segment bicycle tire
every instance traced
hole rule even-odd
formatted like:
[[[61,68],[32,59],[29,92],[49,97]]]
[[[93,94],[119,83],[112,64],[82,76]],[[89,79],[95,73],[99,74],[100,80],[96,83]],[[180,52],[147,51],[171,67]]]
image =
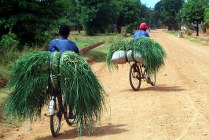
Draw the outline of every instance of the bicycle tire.
[[[152,86],[155,86],[156,84],[156,72],[154,72],[154,73],[150,75],[151,83]]]
[[[138,91],[140,89],[141,83],[141,78],[142,80],[141,75],[141,71],[138,65],[136,64],[138,63],[135,63],[131,65],[129,73],[129,78],[130,84],[133,90]]]
[[[61,108],[62,107],[61,102],[61,96],[60,95],[56,96],[55,97],[54,102],[55,100],[54,109],[54,114],[52,115],[50,115],[50,127],[51,133],[53,137],[57,137],[59,134],[61,126],[61,119],[62,115]]]
[[[75,120],[76,119],[69,119],[69,108],[68,104],[64,103],[64,116],[66,123],[70,126],[74,124]]]

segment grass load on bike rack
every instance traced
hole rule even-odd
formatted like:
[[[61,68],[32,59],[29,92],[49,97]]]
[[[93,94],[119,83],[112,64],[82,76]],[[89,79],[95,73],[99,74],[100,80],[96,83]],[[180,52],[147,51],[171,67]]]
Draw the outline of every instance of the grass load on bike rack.
[[[163,48],[159,43],[152,39],[147,37],[141,37],[137,39],[129,38],[127,38],[111,45],[108,49],[106,60],[107,64],[109,68],[115,65],[117,66],[117,64],[113,64],[111,61],[111,58],[114,52],[120,50],[129,51],[127,50],[132,50],[133,53],[139,53],[141,54],[145,64],[147,71],[148,74],[150,74],[154,72],[157,72],[160,68],[160,67],[164,65],[164,58],[166,57],[166,53]]]
[[[12,71],[8,86],[9,87],[13,88],[13,90],[8,96],[8,97],[5,102],[4,108],[4,112],[7,116],[12,117],[12,120],[23,121],[27,119],[33,120],[35,116],[40,116],[41,112],[41,110],[47,98],[48,74],[48,62],[49,52],[41,52],[39,53],[33,53],[19,59],[14,63],[12,67]]]
[[[74,105],[75,113],[77,120],[77,124],[79,135],[81,135],[84,127],[89,132],[91,132],[94,124],[99,121],[102,110],[105,104],[105,92],[102,86],[97,78],[94,74],[86,61],[81,57],[83,56],[78,55],[73,52],[65,52],[61,54],[58,52],[53,52],[54,57],[52,60],[52,70],[55,71],[59,67],[60,69],[60,87],[63,94],[66,98],[67,104]],[[49,102],[50,90],[48,85],[49,75],[49,64],[50,52],[35,52],[17,60],[13,66],[11,78],[7,87],[11,87],[13,90],[8,96],[5,102],[4,107],[4,115],[6,115],[14,120],[17,120],[18,122],[22,122],[28,119],[32,121],[40,117],[42,109],[45,104]],[[56,85],[56,79],[57,75],[53,75],[54,81]],[[59,65],[57,63],[58,57],[60,57]]]
[[[94,120],[100,120],[100,114],[102,111],[102,107],[105,103],[105,92],[102,86],[97,78],[92,71],[88,64],[82,57],[71,52],[67,52],[62,55],[60,62],[60,68],[61,68],[60,72],[61,76],[60,78],[61,90],[62,90],[64,95],[66,95],[68,103],[69,104],[73,102],[77,119],[77,123],[79,130],[79,134],[82,134],[82,129],[83,127],[87,127],[90,133],[91,129],[91,125],[95,123],[96,121]]]
[[[113,67],[114,66],[118,67],[116,66],[118,65],[113,64],[111,61],[112,56],[115,51],[121,50],[126,51],[130,49],[132,49],[133,45],[133,43],[134,39],[129,37],[130,38],[126,38],[114,43],[108,48],[107,52],[106,61],[109,68]]]

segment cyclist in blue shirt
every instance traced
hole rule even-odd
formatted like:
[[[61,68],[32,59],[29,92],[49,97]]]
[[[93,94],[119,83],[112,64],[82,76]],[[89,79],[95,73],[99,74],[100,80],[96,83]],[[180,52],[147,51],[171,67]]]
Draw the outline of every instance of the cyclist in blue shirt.
[[[147,31],[146,31],[148,28],[147,24],[143,22],[143,23],[140,24],[139,29],[133,36],[133,38],[137,39],[138,38],[143,36],[148,37],[149,37],[149,35]]]
[[[54,39],[50,42],[48,50],[51,52],[57,51],[61,52],[68,51],[72,51],[78,54],[79,54],[79,50],[75,43],[70,40],[68,40],[68,38],[70,31],[70,27],[67,25],[61,25],[59,31],[59,33],[60,37],[56,39]]]
[[[133,36],[133,38],[135,38],[136,39],[144,36],[145,37],[150,37],[147,31],[146,30],[148,29],[148,25],[144,22],[140,24],[139,29]],[[152,86],[153,83],[150,78],[151,77],[147,77],[147,83],[151,84]]]
[[[48,51],[52,52],[56,51],[61,52],[68,51],[72,51],[78,54],[79,54],[79,50],[75,43],[68,39],[68,37],[70,33],[70,27],[67,25],[61,25],[59,29],[59,33],[60,37],[56,39],[54,39],[50,42],[49,46]],[[73,113],[73,105],[69,106],[69,119],[73,122],[75,118],[75,115]]]

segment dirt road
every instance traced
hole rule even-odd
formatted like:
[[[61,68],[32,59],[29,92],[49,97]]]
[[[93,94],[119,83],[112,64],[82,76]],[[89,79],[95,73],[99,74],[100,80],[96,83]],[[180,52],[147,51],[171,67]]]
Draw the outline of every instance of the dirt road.
[[[165,66],[161,68],[157,76],[157,85],[153,87],[143,81],[140,91],[135,92],[131,89],[128,78],[129,64],[121,65],[118,70],[109,71],[104,62],[91,64],[94,72],[95,72],[105,89],[108,95],[107,100],[107,110],[103,113],[100,124],[95,127],[95,132],[90,136],[84,133],[82,137],[77,137],[77,131],[76,126],[68,127],[64,120],[61,129],[61,133],[57,139],[72,139],[93,140],[177,140],[209,140],[209,46],[202,46],[195,43],[192,43],[185,39],[174,36],[158,30],[150,32],[150,36],[163,46],[167,53],[167,57],[165,60]],[[14,139],[35,140],[49,140],[53,139],[50,132],[48,118],[43,116],[40,122],[34,123],[32,126],[32,130],[29,131],[30,127],[29,123],[24,124],[24,126],[12,132],[12,134],[4,130],[4,138],[9,140]]]

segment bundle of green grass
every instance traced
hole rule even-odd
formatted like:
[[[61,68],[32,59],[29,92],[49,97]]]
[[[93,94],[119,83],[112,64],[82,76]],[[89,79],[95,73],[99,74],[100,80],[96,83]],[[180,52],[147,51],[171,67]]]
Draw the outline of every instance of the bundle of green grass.
[[[144,59],[144,64],[146,67],[148,75],[149,74],[156,72],[160,69],[160,67],[164,65],[164,59],[166,56],[166,54],[164,50],[160,44],[154,40],[150,38],[146,37],[141,37],[137,39],[135,39],[130,37],[122,40],[113,44],[108,48],[106,60],[108,67],[111,68],[114,66],[118,67],[117,66],[117,64],[111,62],[111,60],[113,53],[119,50],[128,51],[128,50],[132,50],[132,53],[135,54],[139,53],[141,54],[143,59]]]
[[[9,94],[4,106],[4,111],[5,115],[12,117],[13,120],[16,120],[21,122],[29,119],[32,121],[40,117],[41,111],[45,104],[49,102],[49,96],[51,95],[49,87],[49,79],[52,75],[53,83],[56,86],[58,81],[62,92],[67,98],[66,100],[68,104],[73,104],[75,112],[77,119],[77,124],[80,136],[83,128],[89,129],[98,121],[99,121],[102,110],[105,104],[105,92],[102,86],[97,78],[92,71],[88,64],[81,56],[76,54],[73,52],[65,52],[61,54],[60,52],[54,52],[52,53],[44,51],[42,52],[35,52],[23,57],[15,62],[12,70],[12,74],[8,86],[13,88],[13,91]],[[59,82],[57,77],[59,73]],[[50,70],[52,74],[54,75],[49,74]],[[49,70],[49,65],[51,67]]]

